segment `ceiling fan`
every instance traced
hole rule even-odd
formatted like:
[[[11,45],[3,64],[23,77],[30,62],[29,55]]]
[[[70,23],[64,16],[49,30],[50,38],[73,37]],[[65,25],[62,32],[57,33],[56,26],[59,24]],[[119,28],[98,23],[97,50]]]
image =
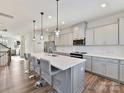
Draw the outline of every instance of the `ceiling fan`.
[[[15,17],[11,15],[10,15],[0,12],[0,16],[6,17],[12,19]]]

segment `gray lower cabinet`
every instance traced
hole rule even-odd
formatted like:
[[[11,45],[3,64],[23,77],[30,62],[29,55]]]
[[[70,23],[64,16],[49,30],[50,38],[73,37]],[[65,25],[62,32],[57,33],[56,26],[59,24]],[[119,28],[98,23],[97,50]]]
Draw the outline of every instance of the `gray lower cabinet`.
[[[114,63],[109,63],[109,62],[105,65],[107,65],[106,72],[106,76],[112,78],[112,79],[116,79],[117,81],[118,77],[118,73],[119,75],[118,70],[118,60],[117,63],[112,62]]]
[[[57,93],[81,93],[84,88],[84,84],[85,80],[84,81],[85,73],[85,63],[82,63],[69,69],[61,72],[57,74],[53,77],[53,84],[54,88],[59,92]]]
[[[105,76],[113,79],[118,79],[118,73],[119,75],[118,70],[119,64],[119,60],[107,59],[107,58],[93,57],[92,60],[92,72]]]
[[[123,82],[124,82],[124,61],[120,61],[120,76],[119,80]]]
[[[86,71],[91,71],[92,69],[92,64],[91,60],[92,62],[92,57],[90,56],[85,56],[84,54],[83,58],[86,59],[85,66]]]
[[[106,66],[105,62],[102,61],[98,58],[92,58],[92,72],[102,75],[104,75],[105,77],[106,73]]]

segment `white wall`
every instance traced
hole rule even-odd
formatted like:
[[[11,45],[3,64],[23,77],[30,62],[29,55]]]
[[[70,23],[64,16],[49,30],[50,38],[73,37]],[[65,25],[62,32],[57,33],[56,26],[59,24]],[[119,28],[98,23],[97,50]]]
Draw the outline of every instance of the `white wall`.
[[[124,46],[83,46],[85,47],[81,46],[83,47],[79,46],[74,46],[76,47],[73,46],[71,47],[57,47],[57,51],[62,52],[66,52],[67,53],[79,51],[80,52],[85,52],[93,54],[102,54],[105,55],[103,54],[107,55],[120,56],[124,56]]]

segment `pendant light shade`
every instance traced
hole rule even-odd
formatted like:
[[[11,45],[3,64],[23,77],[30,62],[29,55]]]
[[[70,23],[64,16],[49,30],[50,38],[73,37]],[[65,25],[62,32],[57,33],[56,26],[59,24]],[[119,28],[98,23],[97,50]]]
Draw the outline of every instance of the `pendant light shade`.
[[[33,27],[34,25],[33,34],[33,40],[35,40],[35,22],[37,21],[33,20]]]
[[[57,1],[57,25],[55,33],[56,38],[57,36],[58,38],[60,34],[59,27],[59,0],[55,0]]]
[[[44,39],[43,32],[43,18],[44,12],[39,13],[41,14],[41,32],[40,39],[43,40]]]

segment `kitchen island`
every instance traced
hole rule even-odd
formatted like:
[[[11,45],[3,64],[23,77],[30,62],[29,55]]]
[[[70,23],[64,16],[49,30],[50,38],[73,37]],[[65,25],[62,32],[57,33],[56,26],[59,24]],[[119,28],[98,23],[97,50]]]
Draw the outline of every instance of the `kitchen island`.
[[[86,61],[85,59],[81,59],[69,57],[68,56],[56,55],[45,53],[38,53],[36,54],[34,53],[30,54],[38,59],[44,59],[49,61],[51,65],[61,70],[60,71],[60,72],[55,75],[54,75],[53,79],[52,83],[53,81],[53,86],[56,90],[59,93],[81,93],[83,91],[85,84],[85,79],[84,81],[85,73],[85,61]]]

